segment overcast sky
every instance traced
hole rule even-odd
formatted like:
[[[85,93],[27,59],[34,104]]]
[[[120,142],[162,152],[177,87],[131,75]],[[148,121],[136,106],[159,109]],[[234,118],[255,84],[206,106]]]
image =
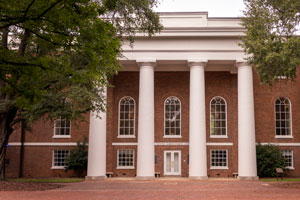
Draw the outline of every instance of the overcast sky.
[[[174,12],[201,11],[207,11],[209,17],[238,17],[242,16],[242,11],[245,7],[243,1],[244,0],[160,0],[161,2],[159,6],[155,10],[155,11],[160,12]]]

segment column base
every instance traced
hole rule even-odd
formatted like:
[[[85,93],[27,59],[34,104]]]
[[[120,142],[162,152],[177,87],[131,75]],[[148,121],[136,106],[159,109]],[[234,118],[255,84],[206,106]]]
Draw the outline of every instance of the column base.
[[[192,180],[208,180],[208,176],[189,176],[189,179]]]
[[[259,180],[259,177],[257,176],[238,176],[237,179],[242,180]]]
[[[86,175],[85,180],[103,180],[107,178],[106,176],[87,176]]]
[[[155,178],[155,176],[136,176],[135,179],[138,180],[154,180]]]

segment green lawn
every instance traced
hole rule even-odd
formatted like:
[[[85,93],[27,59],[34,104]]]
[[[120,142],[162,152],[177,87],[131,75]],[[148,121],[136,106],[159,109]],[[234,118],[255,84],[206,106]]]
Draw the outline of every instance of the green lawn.
[[[259,181],[268,182],[300,182],[300,178],[283,178],[282,181],[279,177],[278,181],[276,178],[263,178],[258,180],[261,180]]]
[[[42,178],[38,179],[36,178],[32,179],[20,178],[10,178],[12,179],[8,179],[8,181],[13,182],[31,182],[48,183],[66,183],[79,182],[84,181],[84,178]]]

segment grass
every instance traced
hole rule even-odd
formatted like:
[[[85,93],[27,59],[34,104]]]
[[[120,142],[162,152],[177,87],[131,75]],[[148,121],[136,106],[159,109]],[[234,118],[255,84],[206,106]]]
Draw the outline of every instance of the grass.
[[[258,180],[261,180],[259,181],[268,182],[300,182],[300,178],[282,178],[284,179],[278,178],[278,180],[275,178],[263,178]]]
[[[35,178],[31,179],[23,178],[12,178],[7,180],[10,182],[27,182],[44,183],[66,183],[79,182],[84,181],[84,178]]]

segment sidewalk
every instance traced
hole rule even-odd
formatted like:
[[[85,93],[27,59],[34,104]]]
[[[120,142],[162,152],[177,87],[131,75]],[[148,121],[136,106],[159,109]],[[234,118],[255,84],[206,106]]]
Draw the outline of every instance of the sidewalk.
[[[257,200],[264,199],[277,200],[281,199],[298,200],[300,199],[300,189],[285,189],[272,184],[258,181],[240,181],[236,179],[227,179],[219,180],[213,179],[197,181],[199,180],[190,180],[186,178],[176,178],[169,179],[161,178],[149,181],[139,181],[120,178],[112,178],[100,181],[87,181],[76,183],[63,184],[65,187],[53,190],[32,192],[0,192],[0,199],[11,200],[19,199],[42,200],[53,200],[66,200],[70,199],[75,200],[92,200],[96,199],[111,200],[117,199],[132,200],[142,199],[143,200],[168,199],[172,200],[176,199],[193,200],[199,200],[203,199],[208,200],[214,200],[218,199],[227,200],[253,199]]]

